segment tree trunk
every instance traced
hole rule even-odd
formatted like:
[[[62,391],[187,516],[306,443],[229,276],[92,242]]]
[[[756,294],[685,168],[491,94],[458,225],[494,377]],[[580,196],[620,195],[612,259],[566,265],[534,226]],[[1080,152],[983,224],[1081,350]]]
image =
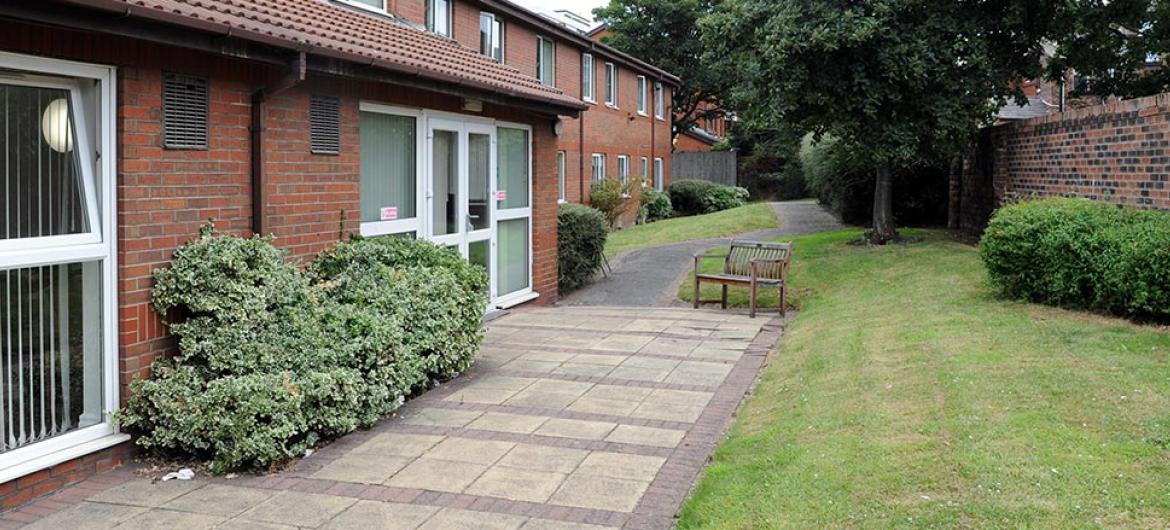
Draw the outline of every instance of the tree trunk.
[[[960,228],[961,220],[960,221],[962,186],[963,160],[962,154],[953,156],[950,165],[948,194],[949,196],[947,228],[954,230]]]
[[[897,234],[892,213],[892,179],[890,167],[884,163],[878,166],[876,173],[873,212],[873,228],[870,238],[872,244],[884,244],[896,238]]]

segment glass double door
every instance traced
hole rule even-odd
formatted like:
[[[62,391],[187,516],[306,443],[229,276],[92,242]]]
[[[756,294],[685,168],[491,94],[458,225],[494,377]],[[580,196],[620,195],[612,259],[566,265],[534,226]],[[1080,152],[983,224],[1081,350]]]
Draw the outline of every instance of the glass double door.
[[[492,301],[497,297],[495,239],[496,141],[495,127],[490,125],[432,118],[428,123],[429,168],[425,199],[428,232],[428,240],[457,249],[469,262],[482,266],[489,274]]]

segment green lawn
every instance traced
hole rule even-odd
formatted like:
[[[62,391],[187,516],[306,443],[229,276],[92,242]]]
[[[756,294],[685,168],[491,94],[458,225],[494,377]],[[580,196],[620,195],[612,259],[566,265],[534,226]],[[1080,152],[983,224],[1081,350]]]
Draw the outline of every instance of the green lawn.
[[[633,227],[611,233],[606,244],[606,255],[611,258],[621,253],[636,249],[696,239],[723,237],[756,230],[777,228],[777,221],[769,204],[760,202],[749,204],[741,207],[705,215],[676,218]]]
[[[873,248],[846,245],[861,232],[849,230],[797,238],[792,282],[802,309],[696,490],[683,509],[679,528],[1033,528],[1167,528],[1170,522],[1170,332],[1103,317],[996,299],[989,291],[977,251],[935,232],[907,231],[926,238],[922,243]]]

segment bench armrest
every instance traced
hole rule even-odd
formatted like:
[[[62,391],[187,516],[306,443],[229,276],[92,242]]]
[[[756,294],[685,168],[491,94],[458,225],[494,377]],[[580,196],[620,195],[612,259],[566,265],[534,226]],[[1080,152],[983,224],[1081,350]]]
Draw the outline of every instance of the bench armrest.
[[[721,258],[725,259],[729,256],[726,254],[722,254],[710,255],[703,253],[698,253],[693,256],[694,262],[694,274],[698,275],[700,271],[700,265],[703,259]]]
[[[785,280],[787,275],[787,270],[790,262],[789,258],[777,259],[757,258],[750,260],[750,275],[753,279],[757,277],[757,266],[760,264],[775,264],[780,265],[781,280]]]

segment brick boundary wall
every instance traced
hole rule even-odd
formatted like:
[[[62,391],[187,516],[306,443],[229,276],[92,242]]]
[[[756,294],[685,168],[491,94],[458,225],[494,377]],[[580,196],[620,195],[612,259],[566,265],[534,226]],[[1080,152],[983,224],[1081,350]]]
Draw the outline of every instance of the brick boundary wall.
[[[994,209],[1011,199],[1033,197],[1080,197],[1133,207],[1170,210],[1170,93],[1073,110],[985,129],[965,162],[960,191],[951,199],[960,201],[960,225],[964,230],[981,232]]]

